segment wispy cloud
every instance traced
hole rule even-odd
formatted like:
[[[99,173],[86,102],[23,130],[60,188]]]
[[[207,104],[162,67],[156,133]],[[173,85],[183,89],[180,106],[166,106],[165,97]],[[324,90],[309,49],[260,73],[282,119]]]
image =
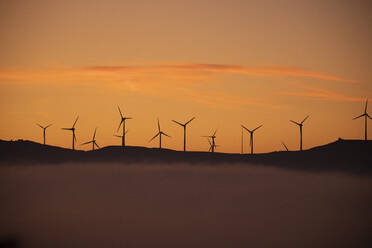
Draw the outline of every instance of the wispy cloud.
[[[284,107],[279,104],[273,104],[263,99],[251,97],[248,98],[233,94],[224,92],[209,91],[207,92],[203,91],[203,92],[190,88],[177,88],[178,93],[186,98],[198,103],[209,106],[208,107],[222,109],[220,108],[228,109],[247,106],[251,105],[255,106],[264,107],[272,109],[280,109]]]
[[[356,83],[357,81],[343,78],[323,73],[314,72],[304,69],[296,67],[283,67],[279,66],[273,67],[252,67],[237,65],[211,64],[174,64],[152,65],[140,66],[136,65],[130,66],[94,66],[82,68],[83,71],[92,72],[115,72],[119,73],[134,72],[171,72],[175,73],[180,72],[197,72],[228,73],[249,75],[262,76],[286,76],[307,77],[335,81],[352,83]]]
[[[133,77],[141,78],[142,77],[149,77],[149,75],[159,75],[176,78],[205,79],[215,74],[222,73],[272,77],[285,76],[313,78],[348,83],[356,83],[357,81],[323,73],[315,72],[296,67],[285,67],[281,66],[267,67],[252,67],[237,65],[211,64],[201,64],[189,63],[179,64],[174,64],[137,65],[115,66],[96,66],[73,68],[68,68],[37,70],[0,70],[0,79],[21,80],[27,79],[32,80],[54,79],[67,80],[76,78],[81,79],[94,77],[105,81]]]
[[[249,75],[261,77],[277,77],[278,84],[283,84],[288,80],[282,76],[291,77],[297,77],[321,79],[330,81],[346,83],[356,83],[356,81],[343,78],[322,73],[318,73],[295,67],[250,67],[238,65],[208,64],[199,64],[185,63],[183,64],[155,64],[116,66],[97,66],[70,68],[64,67],[59,67],[55,69],[32,70],[0,69],[0,82],[45,83],[67,83],[94,84],[106,87],[119,88],[126,91],[148,96],[169,97],[175,95],[179,98],[192,101],[212,107],[231,107],[251,105],[264,107],[275,109],[283,107],[268,102],[268,99],[263,99],[251,94],[249,97],[244,97],[234,93],[218,90],[209,84],[216,84],[216,82],[227,83],[214,79],[222,74],[232,74]],[[338,100],[349,101],[358,101],[360,98],[349,97],[333,91],[301,85],[297,85],[298,91],[292,90],[281,92],[282,94]],[[211,89],[206,92],[205,88]]]
[[[346,95],[332,90],[316,87],[309,86],[303,83],[297,82],[293,83],[295,84],[299,90],[289,91],[281,91],[280,94],[296,96],[315,98],[326,100],[339,101],[359,101],[362,99],[359,97],[355,97]]]

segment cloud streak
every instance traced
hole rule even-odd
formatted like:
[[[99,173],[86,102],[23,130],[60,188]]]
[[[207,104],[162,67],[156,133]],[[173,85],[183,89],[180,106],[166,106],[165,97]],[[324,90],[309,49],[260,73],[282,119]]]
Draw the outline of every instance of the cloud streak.
[[[119,66],[94,66],[75,68],[65,68],[50,70],[0,70],[0,79],[19,80],[30,80],[59,79],[64,80],[76,79],[82,79],[94,77],[103,81],[119,79],[131,77],[143,78],[156,75],[165,77],[195,79],[204,79],[216,74],[235,74],[268,77],[279,77],[284,76],[309,78],[348,83],[357,83],[357,81],[323,73],[315,72],[296,67],[275,66],[271,67],[252,67],[237,65],[211,64],[205,64],[186,63],[182,64],[135,65]]]
[[[117,73],[140,72],[197,72],[220,73],[226,73],[261,76],[287,76],[304,77],[334,81],[352,83],[356,83],[356,80],[351,80],[327,74],[309,71],[308,70],[296,67],[283,67],[279,66],[271,67],[252,67],[237,65],[211,64],[195,64],[191,63],[189,64],[173,64],[153,65],[139,66],[135,65],[131,66],[94,66],[82,68],[83,71],[90,72],[113,72]]]
[[[282,108],[283,106],[251,93],[245,96],[230,92],[227,89],[223,91],[219,90],[213,86],[216,83],[227,84],[215,79],[222,74],[232,74],[249,75],[257,77],[271,77],[278,78],[277,82],[280,83],[276,87],[283,87],[280,84],[286,84],[287,79],[281,77],[301,77],[309,79],[319,79],[337,82],[348,83],[356,83],[356,81],[342,78],[321,73],[317,73],[294,67],[251,67],[236,65],[210,64],[164,64],[115,66],[100,66],[80,67],[70,68],[62,67],[55,69],[33,70],[0,70],[0,82],[43,83],[70,83],[74,84],[78,83],[87,85],[94,84],[106,87],[116,88],[131,92],[148,96],[168,97],[175,97],[193,101],[211,107],[217,107],[245,106],[249,105],[260,106],[275,109]],[[359,101],[359,98],[346,96],[336,92],[320,88],[316,88],[301,84],[297,84],[286,91],[279,91],[283,95],[288,95],[347,101]],[[294,90],[297,86],[300,90]]]
[[[349,96],[339,93],[338,92],[326,89],[317,87],[312,87],[302,83],[298,82],[294,84],[299,88],[303,90],[299,91],[281,91],[280,94],[296,96],[315,98],[326,100],[341,101],[361,101],[361,97],[355,97]]]

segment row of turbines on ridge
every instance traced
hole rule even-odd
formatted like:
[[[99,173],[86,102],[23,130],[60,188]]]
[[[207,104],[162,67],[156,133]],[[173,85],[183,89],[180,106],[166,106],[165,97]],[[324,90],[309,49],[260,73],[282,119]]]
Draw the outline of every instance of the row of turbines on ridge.
[[[126,128],[126,120],[132,119],[131,117],[127,117],[123,115],[119,106],[118,105],[118,110],[120,114],[121,120],[118,127],[117,132],[122,126],[122,135],[113,135],[122,139],[122,145],[123,149],[126,146],[125,137],[128,131]],[[243,130],[247,131],[250,135],[250,139],[249,144],[250,144],[251,154],[253,154],[253,138],[254,132],[264,125],[261,125],[251,130],[241,124],[242,132],[241,149],[242,149],[241,153],[243,153]],[[160,125],[159,118],[157,121],[158,132],[148,141],[150,142],[159,136],[159,149],[163,148],[162,147],[162,136],[172,137],[162,131]],[[216,137],[217,129],[211,135],[207,136],[201,136],[207,138],[209,143],[210,147],[208,151],[214,153],[217,146],[218,146],[215,141]],[[355,120],[364,117],[365,121],[365,133],[364,137],[367,141],[367,122],[368,118],[372,119],[370,115],[367,113],[368,99],[367,99],[365,104],[364,113],[352,119]],[[195,116],[188,121],[184,123],[179,122],[175,120],[171,120],[183,128],[184,136],[183,151],[186,151],[186,129],[187,125],[191,123],[195,118]],[[62,130],[72,131],[72,150],[75,150],[75,141],[77,141],[75,133],[75,126],[79,118],[79,115],[75,120],[71,128],[62,128]],[[308,119],[309,115],[300,122],[298,122],[291,120],[290,121],[298,126],[300,130],[300,139],[299,150],[302,151],[302,130],[304,122]],[[92,144],[92,150],[94,151],[96,147],[100,148],[95,139],[96,133],[96,128],[93,135],[92,140],[86,142],[81,144],[82,145]],[[37,124],[43,131],[43,144],[46,145],[46,129],[53,125],[51,124],[44,126]],[[283,145],[288,152],[288,147],[282,142]]]

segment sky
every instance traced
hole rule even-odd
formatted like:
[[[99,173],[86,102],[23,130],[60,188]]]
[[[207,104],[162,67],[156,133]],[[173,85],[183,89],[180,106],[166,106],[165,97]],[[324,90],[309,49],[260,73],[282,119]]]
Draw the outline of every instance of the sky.
[[[185,122],[195,116],[195,120],[188,126],[188,150],[205,151],[210,147],[204,135],[210,135],[217,129],[217,151],[241,153],[241,123],[250,129],[263,125],[254,135],[254,150],[258,153],[283,150],[282,141],[292,150],[299,148],[299,128],[288,120],[300,122],[308,115],[303,131],[304,149],[334,141],[340,137],[346,139],[361,139],[364,134],[364,121],[351,119],[363,113],[366,98],[372,98],[372,30],[371,1],[192,1],[167,0],[163,1],[117,1],[75,0],[57,1],[37,0],[33,1],[5,0],[0,2],[0,139],[11,140],[24,139],[42,142],[42,129],[35,124],[53,124],[47,131],[47,144],[70,148],[72,135],[60,128],[71,127],[78,115],[77,129],[78,149],[91,149],[80,144],[90,140],[97,126],[97,142],[100,146],[121,145],[121,140],[116,137],[120,116],[117,108],[118,104],[125,115],[134,118],[127,121],[127,145],[157,147],[159,141],[148,142],[157,132],[157,117],[163,131],[172,137],[163,139],[163,147],[182,151],[184,130],[170,120]],[[248,133],[244,132],[244,152],[249,152]],[[371,120],[368,125],[372,133]]]

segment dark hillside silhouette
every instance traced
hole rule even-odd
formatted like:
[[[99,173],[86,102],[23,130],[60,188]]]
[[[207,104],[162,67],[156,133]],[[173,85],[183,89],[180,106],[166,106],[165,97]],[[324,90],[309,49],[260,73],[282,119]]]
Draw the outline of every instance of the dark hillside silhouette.
[[[258,165],[265,165],[299,170],[316,171],[340,171],[358,173],[366,173],[370,174],[372,171],[372,156],[370,156],[372,149],[372,141],[350,140],[344,140],[340,139],[332,143],[322,146],[315,147],[301,152],[297,151],[284,151],[261,154],[238,154],[176,151],[168,149],[148,148],[142,147],[128,146],[124,152],[120,146],[109,146],[93,151],[86,151],[72,150],[53,146],[45,145],[30,141],[19,140],[17,141],[6,141],[0,140],[0,165],[15,164],[63,163],[70,162],[105,163],[113,162],[115,163],[130,164],[141,162],[152,164],[162,163],[171,164],[183,163],[205,165],[231,165],[235,164]]]

